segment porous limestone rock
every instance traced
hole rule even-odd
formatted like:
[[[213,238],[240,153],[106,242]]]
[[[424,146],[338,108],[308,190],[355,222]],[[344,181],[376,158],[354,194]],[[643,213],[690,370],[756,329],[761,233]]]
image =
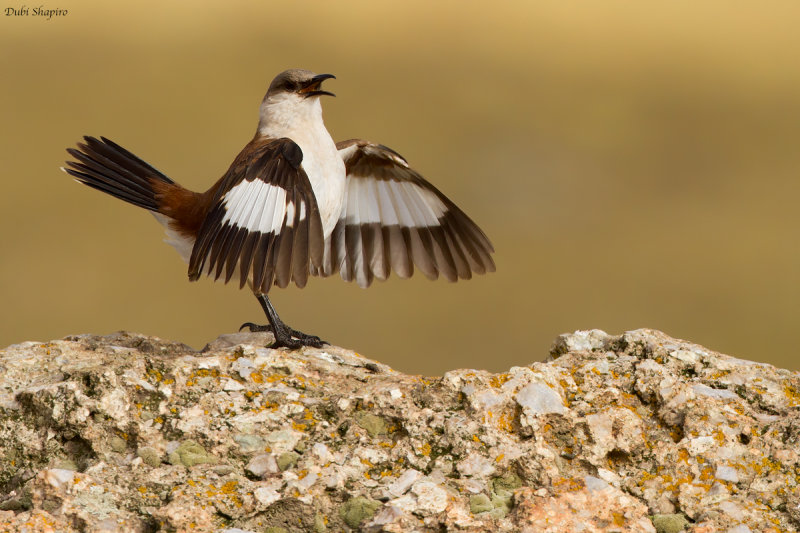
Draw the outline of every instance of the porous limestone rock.
[[[0,350],[0,531],[81,531],[374,532],[503,531],[542,532],[793,531],[800,528],[800,375],[789,371],[726,356],[648,329],[613,336],[597,330],[559,336],[548,359],[497,374],[476,370],[455,370],[434,378],[406,375],[340,347],[271,350],[269,334],[225,334],[200,353],[180,344],[126,332],[105,337],[82,335],[45,343],[27,342]]]

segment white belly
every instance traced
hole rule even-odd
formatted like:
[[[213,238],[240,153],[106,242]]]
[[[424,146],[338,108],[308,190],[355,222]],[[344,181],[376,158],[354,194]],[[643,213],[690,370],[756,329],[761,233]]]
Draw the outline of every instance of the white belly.
[[[303,152],[302,166],[308,176],[319,208],[322,221],[324,236],[326,240],[332,232],[338,221],[344,201],[345,181],[345,167],[336,147],[329,135],[325,131],[327,139],[293,139],[300,147]]]

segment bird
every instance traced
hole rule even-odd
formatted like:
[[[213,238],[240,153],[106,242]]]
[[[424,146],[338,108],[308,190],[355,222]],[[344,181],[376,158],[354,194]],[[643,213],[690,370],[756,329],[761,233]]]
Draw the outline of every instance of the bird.
[[[66,148],[72,159],[62,169],[78,182],[150,211],[164,227],[167,241],[188,265],[188,277],[192,282],[204,275],[226,282],[237,281],[241,290],[246,284],[258,300],[270,324],[244,323],[239,330],[270,331],[274,337],[273,348],[323,347],[325,340],[292,328],[281,320],[268,296],[272,287],[286,288],[291,282],[302,289],[310,276],[327,277],[339,272],[341,278],[367,288],[375,279],[386,280],[393,271],[399,278],[411,278],[415,267],[431,280],[440,277],[453,281],[495,271],[494,248],[487,236],[464,212],[409,165],[399,153],[383,145],[356,138],[335,143],[323,122],[321,98],[336,95],[322,88],[322,83],[336,76],[292,68],[277,75],[270,84],[259,108],[259,121],[255,135],[236,156],[227,171],[206,192],[195,192],[184,188],[138,156],[105,137],[84,136],[75,148]]]

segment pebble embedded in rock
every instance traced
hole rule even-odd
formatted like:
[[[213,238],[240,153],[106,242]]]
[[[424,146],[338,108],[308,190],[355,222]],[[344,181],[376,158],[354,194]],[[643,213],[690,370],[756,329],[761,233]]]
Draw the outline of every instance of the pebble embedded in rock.
[[[524,387],[516,394],[515,399],[527,414],[536,415],[544,415],[553,413],[558,414],[563,414],[568,411],[560,395],[548,385],[541,383],[530,383]]]
[[[281,470],[285,470],[287,468],[280,469],[278,463],[275,458],[271,453],[263,453],[252,458],[245,468],[248,472],[257,477],[262,477],[267,474],[277,473]]]

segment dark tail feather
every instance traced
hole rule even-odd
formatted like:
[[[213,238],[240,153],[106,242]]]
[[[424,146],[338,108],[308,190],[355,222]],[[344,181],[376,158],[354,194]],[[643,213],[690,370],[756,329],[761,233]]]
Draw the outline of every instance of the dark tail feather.
[[[66,161],[67,167],[62,169],[82,183],[132,204],[153,211],[158,211],[159,207],[153,184],[160,182],[171,184],[175,183],[162,173],[130,152],[110,140],[103,137],[99,140],[93,137],[84,136],[85,143],[78,143],[78,149],[67,148],[67,152],[78,161]]]

